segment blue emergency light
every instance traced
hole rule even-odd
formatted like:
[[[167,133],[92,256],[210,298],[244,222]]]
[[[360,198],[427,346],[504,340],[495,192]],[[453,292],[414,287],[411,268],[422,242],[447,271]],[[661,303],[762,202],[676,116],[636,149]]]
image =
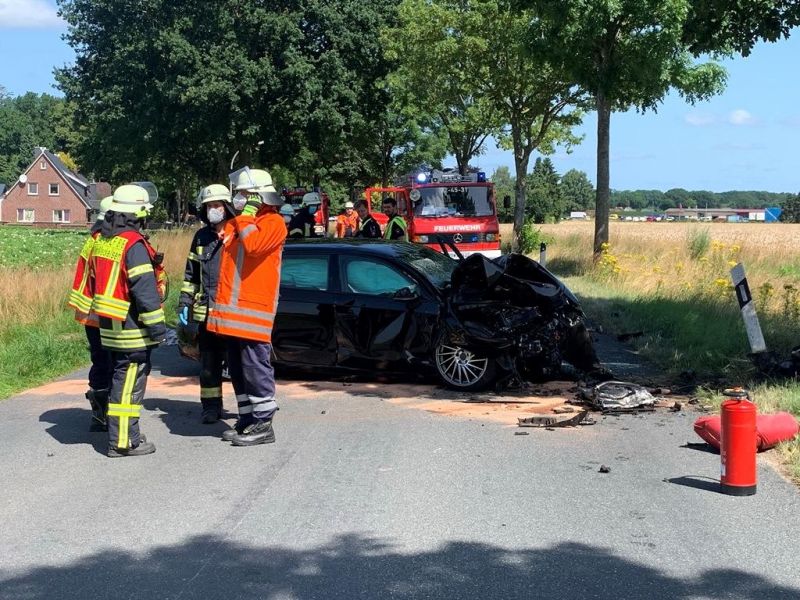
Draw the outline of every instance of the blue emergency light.
[[[477,175],[477,182],[486,182],[486,173],[484,172],[478,172]]]

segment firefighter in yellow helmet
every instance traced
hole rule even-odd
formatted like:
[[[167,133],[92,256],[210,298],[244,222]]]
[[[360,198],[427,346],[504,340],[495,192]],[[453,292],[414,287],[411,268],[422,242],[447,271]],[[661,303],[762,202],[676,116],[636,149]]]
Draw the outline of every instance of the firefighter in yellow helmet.
[[[111,352],[113,371],[107,416],[109,442],[108,457],[140,456],[153,453],[156,447],[141,435],[139,424],[140,413],[150,367],[150,352],[165,338],[166,328],[158,282],[162,268],[157,254],[142,233],[145,220],[152,206],[148,192],[138,185],[122,185],[115,191],[100,232],[93,246],[90,260],[92,295],[91,312],[98,315],[102,347]]]
[[[219,273],[222,245],[220,235],[227,220],[236,217],[228,188],[220,184],[213,184],[202,189],[198,197],[199,218],[206,224],[194,236],[188,253],[178,309],[179,329],[198,323],[197,338],[201,366],[200,377],[200,396],[202,408],[202,424],[216,423],[221,417],[223,408],[222,385],[222,374],[226,351],[226,339],[208,331],[206,325],[208,307],[214,303]]]
[[[103,432],[107,430],[106,417],[112,370],[110,353],[102,347],[99,329],[99,317],[91,311],[93,293],[90,287],[90,276],[89,261],[94,244],[99,236],[102,225],[113,198],[109,196],[100,201],[98,218],[91,227],[89,236],[84,243],[77,262],[72,289],[69,296],[68,305],[75,310],[75,320],[84,325],[85,334],[89,345],[91,365],[88,376],[88,389],[85,395],[90,403],[92,414],[89,427],[89,432]]]

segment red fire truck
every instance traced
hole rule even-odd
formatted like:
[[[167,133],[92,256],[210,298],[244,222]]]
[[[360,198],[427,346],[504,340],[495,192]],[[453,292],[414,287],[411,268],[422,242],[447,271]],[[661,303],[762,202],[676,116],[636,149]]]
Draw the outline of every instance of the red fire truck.
[[[328,222],[330,214],[330,199],[326,192],[320,192],[321,205],[315,215],[315,232],[320,235],[328,236]],[[294,207],[295,211],[300,210],[304,195],[311,192],[304,187],[296,187],[294,188],[283,188],[280,195],[285,203],[289,203]]]
[[[427,245],[436,250],[441,251],[440,241],[454,244],[464,256],[478,252],[490,258],[499,257],[501,243],[493,183],[486,180],[485,172],[477,172],[461,175],[458,171],[446,170],[434,170],[402,178],[397,186],[384,188],[372,187],[365,190],[366,200],[376,204],[374,215],[383,229],[388,219],[380,211],[381,200],[385,197],[394,197],[397,202],[398,210],[408,224],[409,240]]]

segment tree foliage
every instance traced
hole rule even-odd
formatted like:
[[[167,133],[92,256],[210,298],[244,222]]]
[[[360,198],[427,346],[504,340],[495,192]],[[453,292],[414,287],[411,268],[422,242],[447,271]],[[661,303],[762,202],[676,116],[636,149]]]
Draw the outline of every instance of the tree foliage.
[[[560,190],[564,200],[564,206],[565,212],[576,211],[586,211],[592,209],[595,201],[595,190],[586,173],[572,168],[561,177]]]
[[[538,157],[534,163],[534,167],[528,178],[528,198],[526,212],[534,224],[558,222],[564,214],[565,204],[559,177],[549,157]]]
[[[499,217],[502,222],[513,222],[513,208],[507,209],[504,206],[504,200],[507,196],[510,199],[514,197],[515,191],[515,180],[508,167],[502,166],[497,168],[490,178],[493,183],[496,202]]]
[[[791,195],[786,198],[783,204],[780,219],[781,222],[794,223],[800,223],[800,192],[799,194]]]

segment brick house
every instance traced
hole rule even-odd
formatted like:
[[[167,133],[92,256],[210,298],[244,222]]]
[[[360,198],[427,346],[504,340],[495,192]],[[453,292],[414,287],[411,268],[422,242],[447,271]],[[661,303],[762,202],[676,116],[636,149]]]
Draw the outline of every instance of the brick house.
[[[95,220],[98,210],[100,199],[112,193],[109,183],[90,183],[82,176],[73,172],[54,154],[42,147],[36,147],[34,151],[34,160],[13,185],[9,186],[4,195],[0,195],[0,223],[39,226],[76,226],[85,227]]]

